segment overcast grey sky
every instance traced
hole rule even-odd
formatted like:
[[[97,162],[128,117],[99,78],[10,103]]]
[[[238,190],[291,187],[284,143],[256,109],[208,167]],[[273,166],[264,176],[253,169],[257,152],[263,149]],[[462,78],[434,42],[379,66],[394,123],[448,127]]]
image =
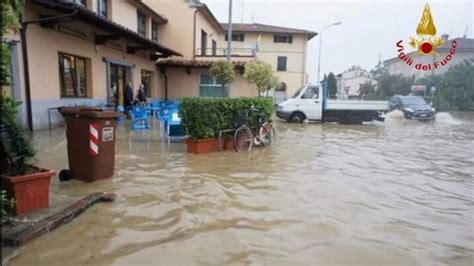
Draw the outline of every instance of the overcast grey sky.
[[[331,27],[324,31],[322,50],[321,76],[331,71],[337,74],[354,65],[359,65],[368,70],[372,69],[378,61],[378,54],[384,60],[397,56],[395,43],[402,38],[406,44],[409,37],[416,37],[416,28],[420,20],[424,6],[427,1],[412,0],[398,1],[340,0],[330,1],[306,0],[244,0],[244,23],[252,22],[305,29],[320,32],[321,28],[334,22],[341,21],[342,25]],[[468,0],[460,1],[428,1],[433,16],[438,35],[446,33],[453,37],[461,37],[465,34],[467,26],[467,37],[472,39],[473,13],[473,1]],[[309,42],[308,53],[308,70],[311,82],[315,81],[317,73],[317,64],[319,35]],[[228,0],[201,0],[208,5],[220,22],[228,22]],[[234,0],[233,22],[241,22],[242,0]]]

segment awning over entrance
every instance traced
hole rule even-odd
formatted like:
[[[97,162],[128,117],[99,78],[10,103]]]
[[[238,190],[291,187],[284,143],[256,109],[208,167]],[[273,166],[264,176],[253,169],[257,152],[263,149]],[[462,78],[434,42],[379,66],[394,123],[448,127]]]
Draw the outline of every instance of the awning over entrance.
[[[150,59],[155,60],[166,57],[173,56],[183,56],[178,52],[173,50],[150,39],[146,38],[127,28],[104,17],[102,17],[92,11],[72,2],[70,3],[59,2],[52,0],[33,0],[33,2],[49,10],[53,10],[59,13],[54,14],[40,14],[40,18],[75,12],[72,16],[67,18],[69,23],[71,19],[76,20],[89,25],[100,31],[100,33],[96,33],[94,37],[94,41],[97,46],[113,40],[124,40],[127,42],[126,49],[127,53],[132,54],[138,51],[150,51]],[[63,21],[59,19],[41,24],[45,27],[53,27]]]

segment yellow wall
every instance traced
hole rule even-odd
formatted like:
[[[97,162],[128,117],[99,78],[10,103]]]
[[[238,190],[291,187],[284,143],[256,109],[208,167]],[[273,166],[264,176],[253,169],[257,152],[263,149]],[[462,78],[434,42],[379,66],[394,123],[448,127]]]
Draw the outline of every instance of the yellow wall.
[[[136,32],[137,30],[137,8],[127,0],[111,0],[109,6],[111,10],[111,15],[110,19],[117,23],[122,25]],[[93,9],[96,10],[96,3]],[[148,29],[150,24],[148,24]],[[152,37],[148,35],[147,37]],[[96,1],[98,0],[93,0]]]
[[[183,54],[183,56],[178,59],[194,59],[194,56],[201,44],[201,30],[204,30],[208,35],[208,48],[212,48],[212,39],[215,39],[218,43],[218,47],[222,47],[223,39],[224,38],[222,33],[219,34],[219,29],[212,25],[206,16],[205,16],[195,8],[190,8],[189,3],[185,0],[145,0],[144,2],[159,13],[164,15],[168,19],[168,23],[160,26],[159,39],[160,44],[167,46]],[[195,19],[197,23],[193,23]]]
[[[130,55],[120,50],[102,45],[96,50],[93,42],[64,34],[50,29],[44,29],[35,25],[31,25],[28,30],[28,51],[30,71],[31,95],[33,99],[60,99],[60,88],[58,54],[59,52],[89,58],[91,74],[86,78],[90,81],[92,92],[91,98],[96,99],[106,99],[107,94],[106,87],[106,65],[103,61],[103,58],[113,59],[127,61],[135,65],[132,77],[134,88],[138,88],[141,80],[141,70],[143,69],[156,72],[154,61],[135,55]],[[152,90],[154,95],[158,94],[158,89],[156,87]],[[152,81],[155,85],[157,81]]]
[[[271,65],[275,73],[280,79],[281,81],[286,83],[287,87],[287,95],[292,95],[305,83],[306,69],[306,61],[307,39],[306,34],[293,34],[293,44],[281,43],[273,43],[273,33],[261,33],[245,32],[245,42],[232,42],[232,48],[255,48],[258,40],[259,35],[261,35],[261,39],[259,52],[257,54],[257,59],[261,60]],[[277,56],[287,56],[287,71],[277,71]]]
[[[201,41],[202,40],[201,35],[201,31],[204,30],[207,34],[207,55],[211,55],[212,53],[210,48],[212,48],[212,40],[215,40],[217,43],[217,48],[224,48],[224,36],[222,31],[213,26],[205,16],[199,12],[196,18],[196,40],[195,38],[196,46],[196,55],[200,55]]]
[[[189,59],[193,58],[193,34],[194,12],[195,9],[189,8],[189,4],[183,0],[145,0],[144,2],[159,13],[164,15],[168,19],[168,23],[160,26],[159,39],[160,44],[167,46],[183,54],[184,58]]]

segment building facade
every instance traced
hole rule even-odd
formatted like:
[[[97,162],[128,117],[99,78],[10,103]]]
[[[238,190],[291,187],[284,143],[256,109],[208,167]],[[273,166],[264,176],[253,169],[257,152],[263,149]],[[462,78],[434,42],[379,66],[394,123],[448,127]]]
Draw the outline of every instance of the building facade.
[[[358,68],[360,69],[354,69],[346,71],[336,76],[337,86],[337,93],[339,98],[360,99],[360,85],[365,84],[363,83],[369,82],[377,86],[377,81],[371,77],[371,75],[368,71]]]
[[[26,0],[20,33],[2,36],[2,41],[7,42],[12,52],[12,95],[23,103],[21,113],[24,124],[35,130],[62,124],[63,120],[56,108],[61,106],[123,104],[125,86],[129,84],[136,89],[143,83],[148,98],[177,99],[184,97],[227,97],[256,96],[256,89],[243,78],[245,64],[252,60],[259,59],[271,65],[291,94],[306,81],[306,57],[307,41],[317,34],[307,31],[257,24],[236,24],[232,39],[233,51],[227,51],[225,26],[220,24],[206,5],[196,0]],[[209,74],[209,69],[214,61],[224,59],[231,53],[237,79],[230,86],[224,87],[217,83]],[[235,37],[242,36],[242,40]]]
[[[418,79],[426,76],[442,74],[446,72],[450,67],[460,63],[467,59],[474,59],[474,39],[462,38],[456,38],[448,41],[448,35],[444,35],[446,40],[444,46],[438,49],[440,56],[433,55],[431,56],[418,56],[416,51],[407,54],[417,62],[415,63],[422,63],[426,65],[431,64],[432,66],[435,61],[440,61],[448,55],[453,40],[456,40],[457,45],[455,54],[446,66],[444,66],[426,71],[415,69],[415,67],[408,65],[397,57],[392,58],[385,61],[384,62],[388,69],[389,74],[395,75],[399,74],[409,78],[414,77]]]
[[[251,24],[239,23],[234,23],[232,27],[232,46],[236,53],[245,54],[255,53],[255,58],[271,65],[275,73],[279,78],[286,90],[288,96],[292,95],[304,84],[308,82],[307,77],[307,51],[308,41],[318,34],[314,32],[305,30],[268,25],[255,23]],[[227,24],[222,24],[222,27],[227,31]]]

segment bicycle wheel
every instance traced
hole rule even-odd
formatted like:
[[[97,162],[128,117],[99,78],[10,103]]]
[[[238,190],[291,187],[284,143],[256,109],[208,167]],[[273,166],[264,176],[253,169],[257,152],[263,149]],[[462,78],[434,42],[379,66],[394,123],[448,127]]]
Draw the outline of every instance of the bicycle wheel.
[[[275,128],[274,128],[272,123],[270,122],[265,122],[260,128],[259,132],[259,136],[261,143],[264,147],[266,145],[270,146],[274,144],[276,137],[276,133]]]
[[[249,128],[244,126],[240,126],[235,132],[234,137],[234,147],[237,152],[248,150],[249,151],[251,150],[253,143],[253,135]]]

